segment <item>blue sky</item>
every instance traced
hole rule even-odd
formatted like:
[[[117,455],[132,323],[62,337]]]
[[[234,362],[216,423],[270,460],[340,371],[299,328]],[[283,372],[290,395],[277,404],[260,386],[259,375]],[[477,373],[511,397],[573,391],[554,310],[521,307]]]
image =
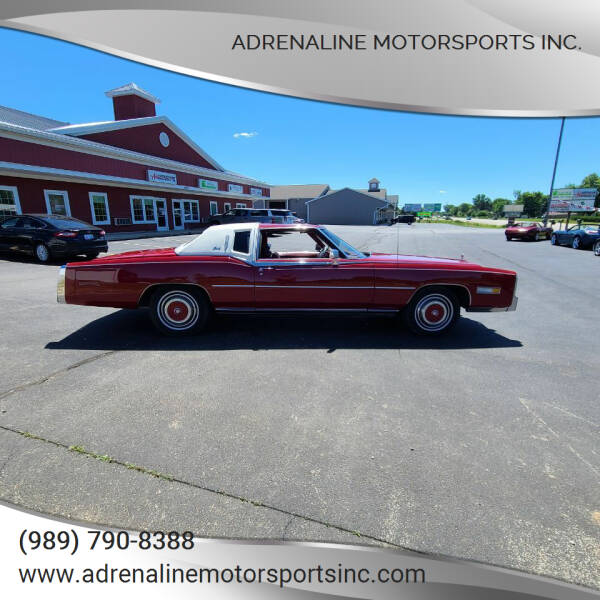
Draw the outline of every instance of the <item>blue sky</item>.
[[[400,203],[437,202],[456,204],[469,201],[480,192],[495,197],[512,198],[513,189],[549,191],[560,121],[556,119],[499,119],[441,116],[359,108],[296,99],[222,85],[157,69],[49,38],[0,28],[0,44],[5,54],[0,75],[0,104],[72,123],[112,120],[112,104],[103,91],[133,81],[162,100],[157,113],[167,115],[226,168],[275,184],[328,183],[333,187],[366,187],[369,178],[376,176],[391,194],[400,194]],[[567,119],[555,185],[580,182],[589,172],[600,171],[600,118]],[[234,136],[242,132],[255,134],[251,136]]]

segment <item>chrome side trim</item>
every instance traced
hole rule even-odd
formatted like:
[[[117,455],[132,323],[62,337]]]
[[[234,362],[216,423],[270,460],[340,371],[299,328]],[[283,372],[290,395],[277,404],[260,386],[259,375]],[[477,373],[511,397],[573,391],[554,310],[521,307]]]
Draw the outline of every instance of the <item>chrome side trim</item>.
[[[216,288],[251,288],[255,286],[252,284],[211,284],[211,287]]]
[[[57,285],[57,302],[59,303],[66,304],[65,288],[66,264],[60,267],[58,276]]]
[[[257,289],[262,288],[269,288],[302,289],[358,289],[371,290],[374,288],[371,286],[321,286],[305,285],[307,286],[299,285],[266,285],[258,284],[255,286]]]
[[[273,313],[277,312],[286,313],[312,312],[317,313],[397,313],[399,309],[378,309],[356,308],[274,308],[230,307],[220,307],[215,309],[216,312],[235,312],[246,313],[250,312]]]
[[[415,290],[417,286],[375,286],[376,291],[377,290]]]

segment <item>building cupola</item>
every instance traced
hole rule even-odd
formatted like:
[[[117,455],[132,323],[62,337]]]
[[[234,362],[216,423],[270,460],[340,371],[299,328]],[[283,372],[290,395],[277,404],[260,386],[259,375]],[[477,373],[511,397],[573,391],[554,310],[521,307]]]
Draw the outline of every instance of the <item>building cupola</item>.
[[[114,116],[115,121],[157,116],[156,115],[156,104],[160,103],[160,100],[148,92],[142,89],[134,83],[130,83],[105,92],[105,95],[113,100]]]
[[[379,183],[380,183],[378,179],[374,178],[373,178],[369,180],[368,185],[369,183],[368,191],[371,192],[379,192],[380,190]]]

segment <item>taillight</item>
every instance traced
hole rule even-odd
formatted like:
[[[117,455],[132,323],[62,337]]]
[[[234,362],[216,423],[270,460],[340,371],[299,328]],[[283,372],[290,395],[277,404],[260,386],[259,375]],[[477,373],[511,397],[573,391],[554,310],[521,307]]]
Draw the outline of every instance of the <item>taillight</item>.
[[[107,233],[103,230],[100,230],[99,235],[100,237],[104,237],[106,234]]]
[[[55,234],[55,237],[66,238],[72,238],[77,237],[77,233],[76,232],[68,231],[60,231]]]

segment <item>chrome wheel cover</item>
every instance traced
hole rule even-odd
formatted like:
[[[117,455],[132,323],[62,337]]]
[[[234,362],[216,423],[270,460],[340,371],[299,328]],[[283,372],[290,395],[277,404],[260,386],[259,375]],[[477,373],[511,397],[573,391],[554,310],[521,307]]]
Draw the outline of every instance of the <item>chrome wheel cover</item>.
[[[573,239],[572,246],[574,249],[579,249],[580,245],[580,240],[577,236]]]
[[[163,294],[157,304],[156,309],[158,318],[162,325],[171,330],[176,331],[183,331],[192,328],[198,321],[200,314],[200,310],[198,302],[194,296],[182,290],[175,290]]]
[[[39,244],[36,247],[36,256],[40,261],[45,262],[49,259],[49,252],[45,245]]]
[[[453,304],[444,294],[428,294],[419,300],[414,309],[414,316],[416,324],[425,331],[432,332],[440,331],[446,328],[452,321],[455,309]]]

